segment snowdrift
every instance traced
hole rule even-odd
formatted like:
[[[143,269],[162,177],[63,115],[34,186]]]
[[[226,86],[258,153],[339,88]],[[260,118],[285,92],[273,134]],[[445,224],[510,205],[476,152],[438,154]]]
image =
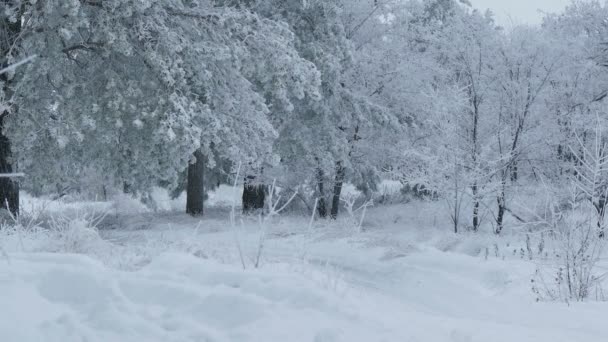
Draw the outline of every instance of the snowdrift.
[[[3,259],[0,269],[0,341],[33,341],[234,341],[367,341],[382,340],[383,332],[373,324],[379,324],[359,315],[356,308],[342,302],[348,295],[335,289],[324,289],[322,277],[309,273],[307,277],[280,269],[247,271],[215,263],[184,254],[165,254],[137,272],[122,272],[109,269],[90,258],[80,255],[40,253],[13,255],[8,262]]]

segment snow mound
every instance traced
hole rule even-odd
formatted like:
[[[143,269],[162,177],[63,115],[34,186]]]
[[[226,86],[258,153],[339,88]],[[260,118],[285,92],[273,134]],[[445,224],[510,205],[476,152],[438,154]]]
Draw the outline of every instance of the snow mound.
[[[0,264],[0,341],[234,341],[365,341],[378,340],[384,333],[380,328],[358,314],[354,308],[343,302],[347,295],[322,288],[312,277],[288,271],[286,265],[267,270],[244,271],[235,267],[217,264],[185,254],[164,254],[138,272],[122,272],[106,268],[100,263],[80,254],[14,254],[8,262],[4,261]]]

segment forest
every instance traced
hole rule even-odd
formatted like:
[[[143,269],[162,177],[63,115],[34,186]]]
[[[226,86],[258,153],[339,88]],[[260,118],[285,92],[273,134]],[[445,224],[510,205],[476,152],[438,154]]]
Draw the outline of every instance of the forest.
[[[471,0],[0,0],[0,341],[393,341],[464,342],[487,341],[606,341],[608,330],[600,319],[606,315],[606,211],[608,207],[608,22],[608,4],[593,0],[573,0],[563,11],[543,14],[542,24],[499,25],[491,11],[480,11]]]

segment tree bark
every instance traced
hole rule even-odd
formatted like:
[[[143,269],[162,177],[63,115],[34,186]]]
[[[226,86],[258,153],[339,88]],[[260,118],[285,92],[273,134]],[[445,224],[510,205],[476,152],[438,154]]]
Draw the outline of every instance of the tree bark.
[[[16,217],[19,212],[19,183],[17,178],[0,178],[0,207],[7,209]],[[0,113],[0,173],[12,173],[17,171],[13,164],[13,159],[11,147],[11,142],[8,136],[5,135],[4,128],[5,121],[10,113],[8,108]],[[4,58],[9,49],[15,46],[18,42],[14,40],[18,37],[21,30],[21,22],[17,19],[14,23],[5,18],[4,22],[0,22],[0,30],[3,30],[4,37],[9,39],[0,39],[0,57]],[[3,85],[3,89],[6,99],[10,101],[13,91],[11,87],[12,79],[8,78],[9,73],[0,74],[0,81]],[[0,64],[0,69],[8,66],[8,62],[4,61]],[[14,106],[12,110],[14,116],[17,110]],[[24,11],[22,7],[19,11]],[[17,18],[21,17],[17,14]]]
[[[187,197],[186,212],[193,216],[199,216],[203,215],[204,191],[204,178],[205,158],[203,154],[199,149],[194,154],[194,160],[188,165],[187,186]]]
[[[473,231],[477,232],[479,228],[480,224],[479,215],[479,211],[480,203],[478,197],[478,187],[477,182],[475,182],[472,187],[473,201]]]
[[[504,226],[503,223],[504,219],[504,215],[507,211],[506,202],[506,193],[507,185],[509,174],[513,177],[513,170],[509,167],[501,172],[501,178],[500,191],[498,192],[497,199],[498,210],[496,220],[497,225],[495,233],[498,235],[502,232]]]
[[[511,181],[513,182],[517,182],[518,178],[518,167],[517,162],[515,159],[512,163],[511,170]]]
[[[498,235],[502,232],[503,227],[504,215],[506,211],[506,204],[505,202],[504,193],[501,193],[497,198],[498,207],[498,211],[496,221],[497,225],[495,233]]]
[[[343,166],[341,161],[336,163],[336,173],[334,186],[333,191],[332,205],[331,210],[330,217],[333,219],[337,219],[339,211],[340,199],[342,189],[345,176],[345,169]]]
[[[132,186],[127,181],[123,181],[123,193],[126,194],[131,194],[133,193]]]
[[[346,174],[346,170],[341,160],[336,163],[336,174],[334,184],[332,199],[332,204],[330,216],[333,219],[337,219],[339,211],[341,193],[345,179]],[[353,137],[349,140],[350,148],[348,154],[348,158],[350,159],[355,148],[355,144],[362,138],[358,135],[360,127],[358,123],[354,128]],[[343,127],[339,129],[344,130]]]
[[[0,180],[0,195],[1,207],[8,210],[16,217],[19,213],[19,183],[17,178],[6,178],[2,177]],[[7,113],[5,112],[0,115],[0,173],[13,173],[14,171],[12,160],[11,143],[8,137],[3,133],[4,123]]]
[[[327,211],[324,193],[324,173],[322,169],[318,167],[316,176],[317,180],[318,188],[318,199],[317,208],[319,217],[324,218],[328,217],[327,216]]]
[[[243,214],[251,213],[263,209],[264,207],[266,192],[266,186],[262,184],[255,184],[255,176],[249,176],[245,177],[244,184],[242,199]]]
[[[481,101],[480,97],[478,97],[475,89],[469,89],[472,95],[473,113],[472,111],[473,118],[472,143],[473,144],[472,159],[473,164],[477,170],[479,166],[478,156],[479,152],[478,141],[479,111],[479,108]],[[471,188],[473,197],[473,231],[478,232],[480,224],[479,213],[480,202],[479,197],[479,187],[478,182],[479,181],[475,180]]]

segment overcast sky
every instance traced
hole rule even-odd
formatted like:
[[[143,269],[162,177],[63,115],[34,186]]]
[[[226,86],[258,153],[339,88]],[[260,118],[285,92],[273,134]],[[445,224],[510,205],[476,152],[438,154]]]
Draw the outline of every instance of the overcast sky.
[[[551,13],[558,12],[565,8],[571,1],[569,0],[471,0],[473,6],[482,10],[489,8],[494,12],[497,23],[506,27],[510,27],[514,24],[540,24],[542,15],[538,10]]]

